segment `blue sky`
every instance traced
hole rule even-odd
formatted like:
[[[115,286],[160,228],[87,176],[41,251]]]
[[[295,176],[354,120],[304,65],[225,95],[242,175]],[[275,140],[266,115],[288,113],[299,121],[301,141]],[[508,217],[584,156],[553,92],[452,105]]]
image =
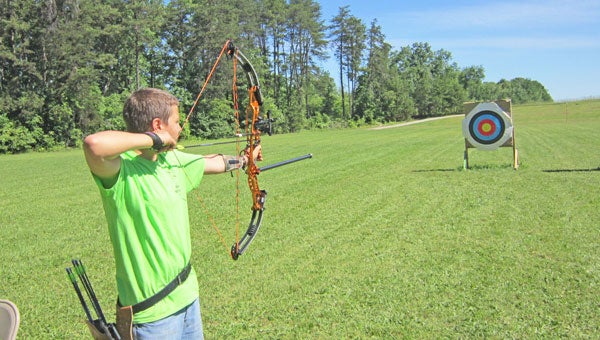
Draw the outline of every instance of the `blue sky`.
[[[430,0],[407,1],[397,0],[323,0],[319,1],[322,11],[322,17],[326,24],[339,12],[339,8],[348,5],[351,14],[361,19],[368,28],[375,18],[386,37],[386,41],[396,50],[416,42],[428,42],[434,51],[443,49],[452,53],[452,59],[461,68],[476,65],[483,66],[486,76],[485,81],[497,82],[501,79],[520,77],[536,80],[543,84],[555,101],[596,97],[600,97],[600,0],[546,0],[470,1],[460,0],[452,1]],[[327,64],[333,76],[338,78],[331,59]]]

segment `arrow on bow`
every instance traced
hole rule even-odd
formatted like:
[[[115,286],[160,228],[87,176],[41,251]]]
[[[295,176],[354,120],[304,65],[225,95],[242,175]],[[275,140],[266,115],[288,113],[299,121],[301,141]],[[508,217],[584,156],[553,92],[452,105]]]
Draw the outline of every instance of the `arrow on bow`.
[[[259,116],[259,118],[255,125],[258,130],[262,133],[267,133],[270,137],[272,134],[272,123],[277,120],[271,118],[271,112],[268,110],[266,119]],[[177,145],[177,149],[181,150],[186,149],[198,147],[206,147],[218,145],[230,144],[239,143],[239,140],[230,140],[228,141],[216,142],[196,144],[192,145]],[[238,133],[235,137],[245,137],[245,134]]]

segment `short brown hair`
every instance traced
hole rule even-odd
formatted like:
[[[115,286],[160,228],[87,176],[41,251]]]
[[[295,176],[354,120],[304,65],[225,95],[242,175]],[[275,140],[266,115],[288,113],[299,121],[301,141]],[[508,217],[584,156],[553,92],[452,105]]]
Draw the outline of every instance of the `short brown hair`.
[[[136,91],[131,94],[125,102],[123,109],[123,117],[129,132],[133,132],[140,133],[148,131],[151,127],[153,118],[159,118],[164,121],[167,121],[172,111],[172,106],[179,106],[179,100],[174,96],[168,92],[160,89],[152,88],[145,88]]]

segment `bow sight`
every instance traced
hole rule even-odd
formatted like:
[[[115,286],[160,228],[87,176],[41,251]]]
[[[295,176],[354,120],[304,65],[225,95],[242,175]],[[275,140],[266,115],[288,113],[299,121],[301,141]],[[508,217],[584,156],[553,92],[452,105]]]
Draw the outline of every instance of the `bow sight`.
[[[254,124],[254,128],[264,134],[266,133],[267,135],[272,136],[272,123],[276,121],[276,119],[271,118],[271,110],[267,111],[267,116],[266,120],[263,116],[259,116],[257,121]],[[242,128],[245,128],[245,121],[241,121],[240,124]]]

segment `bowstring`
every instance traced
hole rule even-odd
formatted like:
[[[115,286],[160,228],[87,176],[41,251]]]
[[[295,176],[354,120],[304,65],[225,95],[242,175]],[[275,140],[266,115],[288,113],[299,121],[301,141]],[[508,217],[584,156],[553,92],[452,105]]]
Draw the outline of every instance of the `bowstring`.
[[[231,41],[227,40],[220,52],[197,96],[182,125],[178,137],[178,139],[185,127],[189,122],[192,115],[214,73]],[[233,58],[233,66],[234,64],[233,77],[232,94],[235,118],[236,132],[236,151],[239,156],[240,152],[240,133],[239,110],[237,86],[237,58]],[[218,227],[216,222],[209,210],[205,202],[196,190],[193,195],[200,203],[213,228],[217,233],[221,242],[232,258],[233,256],[222,233]],[[239,241],[239,232],[240,216],[239,212],[240,192],[239,186],[240,176],[239,171],[236,171],[236,224],[235,228],[236,240],[236,248]],[[182,168],[183,171],[189,183],[193,183],[187,172]],[[173,152],[175,157],[180,166],[182,165],[177,153]]]
[[[218,227],[215,220],[209,210],[205,202],[197,191],[194,191],[194,195],[197,200],[201,205],[203,209],[205,214],[209,220],[212,226],[217,233],[221,242],[227,251],[228,250],[228,246],[222,233]],[[172,152],[175,158],[180,165],[182,170],[186,177],[186,178],[190,184],[193,183],[189,175],[185,170],[182,165],[180,160],[176,152]]]
[[[233,69],[232,94],[235,118],[236,149],[236,155],[241,155],[240,140],[241,133],[240,129],[239,106],[238,96],[237,81],[237,57],[233,57]],[[236,205],[235,210],[236,214],[235,231],[235,242],[236,252],[239,242],[240,218],[240,172],[239,169],[236,173]],[[235,52],[237,54],[237,48]]]
[[[188,124],[191,117],[197,105],[207,86],[210,80],[214,74],[219,63],[224,53],[228,46],[230,41],[227,40],[219,54],[208,75],[203,85],[187,115],[183,124],[182,123],[182,128],[179,134],[183,131],[184,127]]]

